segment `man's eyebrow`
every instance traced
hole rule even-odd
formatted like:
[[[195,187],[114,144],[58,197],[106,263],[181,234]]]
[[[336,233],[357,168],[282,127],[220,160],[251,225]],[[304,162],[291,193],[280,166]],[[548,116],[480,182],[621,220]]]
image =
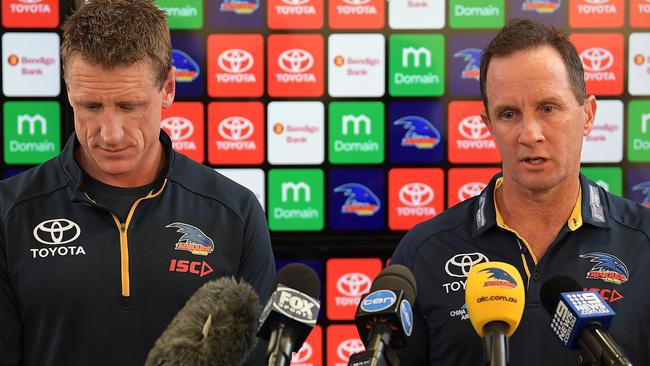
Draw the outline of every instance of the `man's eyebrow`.
[[[514,106],[506,104],[502,105],[495,106],[493,112],[496,117],[505,111],[510,110],[518,110],[518,108]]]

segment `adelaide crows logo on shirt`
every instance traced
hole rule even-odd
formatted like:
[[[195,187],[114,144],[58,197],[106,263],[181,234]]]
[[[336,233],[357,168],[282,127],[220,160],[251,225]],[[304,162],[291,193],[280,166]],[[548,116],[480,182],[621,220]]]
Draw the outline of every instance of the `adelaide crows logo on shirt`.
[[[485,272],[490,275],[484,283],[483,286],[484,287],[496,286],[506,288],[516,288],[517,284],[516,280],[508,273],[504,270],[500,268],[493,267],[489,267],[484,269],[478,272]]]
[[[618,258],[610,254],[595,252],[581,255],[579,257],[590,259],[590,262],[596,263],[587,273],[586,279],[599,279],[609,283],[617,284],[618,285],[626,282],[629,278],[629,271],[625,264]]]
[[[176,222],[166,226],[166,228],[178,228],[177,232],[183,234],[175,245],[175,250],[183,250],[191,252],[193,254],[207,256],[214,250],[214,243],[211,238],[210,238],[199,229],[191,225],[189,225],[184,223]]]

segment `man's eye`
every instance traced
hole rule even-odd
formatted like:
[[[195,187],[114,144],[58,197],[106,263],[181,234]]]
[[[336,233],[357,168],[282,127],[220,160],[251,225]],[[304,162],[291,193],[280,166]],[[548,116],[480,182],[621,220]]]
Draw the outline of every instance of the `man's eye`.
[[[550,105],[547,105],[542,108],[542,109],[544,113],[550,113],[554,111],[555,107]]]
[[[514,118],[514,112],[510,111],[502,113],[502,118],[505,119],[510,119]]]

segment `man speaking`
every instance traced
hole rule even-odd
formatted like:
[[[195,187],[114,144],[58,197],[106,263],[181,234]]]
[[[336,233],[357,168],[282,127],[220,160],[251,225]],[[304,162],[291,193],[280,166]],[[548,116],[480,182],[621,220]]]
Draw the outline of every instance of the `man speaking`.
[[[275,269],[268,228],[261,207],[252,192],[174,151],[169,138],[160,128],[161,111],[173,103],[175,88],[170,36],[164,13],[149,0],[94,0],[80,7],[64,24],[61,51],[68,97],[74,112],[74,132],[59,156],[22,174],[0,183],[0,365],[142,365],[151,347],[181,307],[204,282],[230,274],[251,284],[264,304]],[[256,365],[262,362],[253,357],[248,363]]]
[[[415,328],[408,347],[401,355],[403,365],[480,365],[483,360],[481,340],[475,335],[467,315],[464,295],[467,276],[472,265],[489,261],[506,262],[516,267],[527,285],[525,310],[519,327],[509,340],[511,365],[577,365],[577,353],[565,351],[549,329],[550,318],[540,303],[540,287],[546,280],[560,274],[570,275],[585,288],[597,290],[604,294],[618,293],[622,298],[610,298],[611,306],[618,314],[609,332],[636,365],[650,365],[650,318],[647,313],[650,299],[650,210],[609,193],[579,173],[583,138],[591,132],[596,112],[596,99],[586,93],[582,63],[574,47],[563,33],[530,20],[514,20],[501,30],[482,53],[480,83],[484,107],[482,118],[498,146],[502,159],[502,174],[495,176],[481,194],[453,207],[436,217],[415,227],[405,236],[393,255],[392,262],[408,266],[415,275],[419,290],[415,305]]]

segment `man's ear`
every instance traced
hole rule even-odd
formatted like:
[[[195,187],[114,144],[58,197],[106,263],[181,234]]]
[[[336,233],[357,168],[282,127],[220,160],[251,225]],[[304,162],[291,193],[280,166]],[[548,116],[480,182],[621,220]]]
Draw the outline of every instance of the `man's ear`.
[[[164,83],[163,88],[163,94],[162,107],[167,108],[171,106],[173,102],[175,95],[175,68],[176,67],[172,66]]]
[[[596,112],[597,108],[597,104],[596,99],[594,95],[589,95],[585,100],[582,107],[583,109],[583,136],[589,135],[592,130],[594,125]]]
[[[491,135],[492,133],[492,127],[491,122],[486,110],[482,110],[480,113],[481,120],[488,129],[490,133]]]

